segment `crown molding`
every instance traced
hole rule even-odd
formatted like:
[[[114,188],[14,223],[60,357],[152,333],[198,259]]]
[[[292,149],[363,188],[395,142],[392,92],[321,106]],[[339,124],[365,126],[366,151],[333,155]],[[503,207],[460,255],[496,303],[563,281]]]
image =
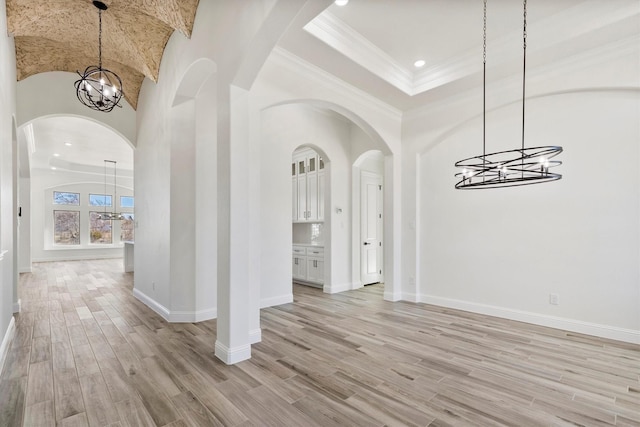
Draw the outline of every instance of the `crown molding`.
[[[402,65],[336,16],[326,10],[304,27],[306,31],[345,56],[408,95],[414,96],[481,71],[481,62],[478,49],[469,49],[445,61],[414,73]],[[547,18],[529,24],[529,40],[535,40],[535,44],[530,41],[529,48],[534,52],[544,50],[559,44],[582,38],[589,39],[588,35],[598,32],[606,44],[620,38],[620,32],[636,23],[640,14],[640,3],[632,2],[619,4],[608,2],[592,2],[586,1]],[[521,54],[522,30],[517,30],[491,41],[489,46],[490,68],[500,66]]]
[[[384,115],[397,120],[401,119],[402,115],[402,111],[384,102],[378,98],[345,82],[334,75],[304,60],[281,47],[276,46],[268,59],[276,64],[282,66],[302,75],[307,79],[313,80],[320,85],[329,87],[368,109],[373,109]]]
[[[304,30],[360,65],[407,94],[412,95],[414,74],[351,27],[331,13],[326,10],[304,26]]]

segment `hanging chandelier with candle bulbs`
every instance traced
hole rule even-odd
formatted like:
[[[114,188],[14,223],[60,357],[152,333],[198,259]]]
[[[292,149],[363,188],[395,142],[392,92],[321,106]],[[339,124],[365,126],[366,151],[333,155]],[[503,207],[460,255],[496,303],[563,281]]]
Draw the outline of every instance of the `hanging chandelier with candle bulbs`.
[[[123,95],[122,88],[122,82],[119,76],[115,73],[102,67],[102,12],[107,10],[107,5],[101,1],[95,0],[92,4],[98,9],[99,21],[99,36],[98,40],[99,56],[99,61],[97,66],[93,65],[87,67],[83,73],[78,72],[81,78],[74,83],[78,99],[85,105],[90,108],[97,111],[108,112],[112,111],[116,107],[122,107],[119,103]]]
[[[523,67],[522,90],[522,122],[521,147],[514,149],[490,153],[486,153],[486,39],[487,17],[487,0],[484,0],[483,53],[483,149],[482,154],[456,162],[455,166],[461,171],[454,175],[460,180],[455,184],[455,189],[481,189],[518,186],[560,180],[563,176],[550,170],[563,163],[556,158],[564,149],[559,146],[549,146],[525,147],[525,89],[527,33],[527,0],[523,1],[524,8],[523,19]]]

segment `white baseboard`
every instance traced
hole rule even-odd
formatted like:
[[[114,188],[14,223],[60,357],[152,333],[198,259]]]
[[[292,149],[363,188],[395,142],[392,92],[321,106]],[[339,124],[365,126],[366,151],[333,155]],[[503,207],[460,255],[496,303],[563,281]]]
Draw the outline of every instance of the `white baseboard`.
[[[13,337],[15,333],[15,318],[12,316],[8,327],[0,346],[0,377],[2,374],[3,370],[6,359]]]
[[[345,283],[341,284],[333,285],[329,286],[325,286],[323,289],[325,293],[327,293],[332,294],[347,291],[351,291],[349,290],[355,289],[352,284],[353,283]]]
[[[587,322],[571,319],[524,311],[452,299],[426,295],[419,295],[419,301],[430,304],[508,319],[543,326],[605,338],[627,342],[636,344],[640,344],[640,331]]]
[[[133,292],[134,297],[142,302],[163,318],[168,321],[170,317],[170,311],[165,307],[153,299],[134,287]]]
[[[50,257],[34,258],[32,260],[33,263],[48,262],[59,262],[74,261],[85,260],[108,259],[119,259],[123,258],[122,254],[118,255],[115,254],[111,255],[74,255],[62,256],[58,258],[54,257]]]
[[[217,308],[211,308],[195,311],[171,311],[150,297],[134,287],[132,295],[142,302],[170,323],[194,323],[217,318]]]
[[[32,273],[32,268],[30,267],[28,268],[20,268],[19,271],[20,275],[22,273]]]
[[[251,345],[249,344],[242,345],[231,349],[226,346],[220,342],[216,340],[215,347],[215,355],[221,360],[228,365],[230,365],[249,359],[251,356]]]
[[[217,318],[217,308],[210,308],[205,310],[193,311],[169,311],[169,317],[168,322],[173,323],[195,323],[203,321]]]
[[[261,299],[260,304],[261,309],[293,302],[293,293],[287,294],[275,297],[265,298]]]
[[[261,328],[256,328],[258,329],[250,330],[249,333],[249,340],[250,344],[253,344],[261,342]]]
[[[19,300],[13,304],[13,313],[20,313],[21,311],[21,299],[17,299]]]
[[[393,302],[402,300],[403,295],[399,292],[385,291],[383,295],[383,299],[386,301],[390,301]]]
[[[419,295],[415,293],[404,292],[402,293],[401,294],[401,300],[405,301],[416,302],[421,302],[420,296]]]

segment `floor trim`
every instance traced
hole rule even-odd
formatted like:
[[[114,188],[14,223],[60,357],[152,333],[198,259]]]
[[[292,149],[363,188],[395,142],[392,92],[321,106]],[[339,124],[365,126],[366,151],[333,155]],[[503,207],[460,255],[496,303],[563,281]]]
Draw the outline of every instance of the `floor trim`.
[[[461,300],[451,299],[427,295],[419,295],[419,301],[424,303],[498,317],[563,330],[626,342],[634,344],[640,344],[640,331],[581,321],[573,319],[564,318],[512,309],[470,302]]]
[[[324,292],[330,294],[348,291],[354,289],[352,283],[342,283],[344,284],[337,285],[333,285],[324,288]]]
[[[169,317],[168,322],[173,323],[195,323],[207,320],[216,319],[217,317],[217,308],[210,308],[205,310],[193,311],[169,311]]]
[[[13,304],[13,313],[20,313],[21,311],[21,299],[17,299],[19,300]]]
[[[261,309],[293,302],[293,293],[283,295],[274,297],[266,298],[261,299],[260,304]]]
[[[0,376],[1,376],[10,346],[16,329],[15,324],[15,317],[12,316],[8,327],[0,346]]]
[[[167,321],[169,321],[170,315],[170,311],[165,307],[136,288],[134,286],[133,291],[134,297],[141,301],[151,309],[158,314]]]
[[[258,329],[250,330],[249,333],[249,340],[250,344],[253,344],[261,342],[261,328],[256,328]]]
[[[230,365],[249,359],[251,356],[251,345],[247,344],[233,348],[229,348],[225,345],[218,341],[216,341],[215,346],[215,356],[222,360],[225,364]]]

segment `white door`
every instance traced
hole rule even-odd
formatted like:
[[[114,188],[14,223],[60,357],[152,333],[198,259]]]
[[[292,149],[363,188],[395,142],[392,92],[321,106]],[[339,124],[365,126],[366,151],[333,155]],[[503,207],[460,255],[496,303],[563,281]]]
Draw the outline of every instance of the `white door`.
[[[363,171],[361,175],[361,280],[363,285],[381,282],[382,272],[382,256],[383,252],[382,243],[382,176],[372,173]]]

